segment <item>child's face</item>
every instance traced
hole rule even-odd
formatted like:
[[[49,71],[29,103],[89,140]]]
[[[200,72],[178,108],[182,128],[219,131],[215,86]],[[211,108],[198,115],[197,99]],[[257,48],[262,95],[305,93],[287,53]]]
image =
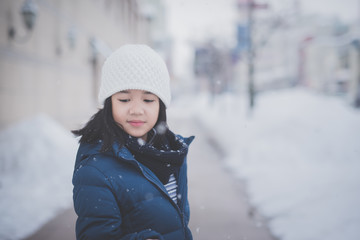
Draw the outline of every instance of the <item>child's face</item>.
[[[116,93],[111,97],[112,105],[112,111],[113,117],[116,123],[121,126],[123,130],[131,136],[141,138],[146,141],[147,133],[154,127],[156,123],[158,118],[160,105],[158,97],[152,93],[140,90],[127,90]]]

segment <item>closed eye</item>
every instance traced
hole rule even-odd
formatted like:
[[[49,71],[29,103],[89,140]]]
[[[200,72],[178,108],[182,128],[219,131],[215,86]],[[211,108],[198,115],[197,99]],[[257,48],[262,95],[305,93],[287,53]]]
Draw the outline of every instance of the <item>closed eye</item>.
[[[156,100],[145,99],[144,102],[149,103],[154,102]]]
[[[124,102],[125,103],[130,101],[130,99],[117,99],[121,102]]]

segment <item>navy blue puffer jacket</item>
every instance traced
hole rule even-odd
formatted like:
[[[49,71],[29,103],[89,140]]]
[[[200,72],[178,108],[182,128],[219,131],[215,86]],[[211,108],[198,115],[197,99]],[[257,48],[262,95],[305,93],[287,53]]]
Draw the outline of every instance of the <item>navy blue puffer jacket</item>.
[[[76,227],[77,239],[117,240],[126,239],[140,240],[149,238],[169,240],[191,240],[192,236],[188,227],[189,217],[189,206],[187,196],[187,171],[186,158],[177,175],[178,193],[180,197],[177,204],[171,199],[162,183],[148,168],[137,161],[126,147],[119,148],[115,143],[112,150],[104,153],[100,153],[101,141],[97,144],[80,144],[77,156],[73,178],[73,197],[75,210],[78,216]],[[189,145],[194,138],[183,138],[178,135],[179,139]]]

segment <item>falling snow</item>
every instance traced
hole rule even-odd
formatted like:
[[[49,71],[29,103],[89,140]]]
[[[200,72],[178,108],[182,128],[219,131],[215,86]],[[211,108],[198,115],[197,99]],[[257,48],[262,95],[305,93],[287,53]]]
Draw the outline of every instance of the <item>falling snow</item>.
[[[141,138],[137,138],[137,141],[140,146],[143,146],[147,143]]]
[[[359,159],[360,151],[360,112],[350,107],[343,98],[324,96],[299,89],[268,93],[263,93],[257,97],[256,107],[250,118],[246,106],[247,101],[243,98],[230,95],[218,96],[213,106],[209,105],[208,96],[200,96],[189,98],[190,103],[182,99],[174,103],[167,113],[173,117],[179,116],[192,116],[199,120],[201,124],[212,131],[208,131],[220,144],[226,154],[225,163],[236,176],[246,179],[250,201],[268,218],[271,230],[283,240],[321,239],[334,240],[340,239],[353,240],[360,239],[360,213],[357,206],[360,201],[360,163]],[[0,132],[1,163],[0,184],[0,239],[21,239],[36,230],[61,210],[71,206],[71,178],[77,144],[75,139],[63,128],[46,116],[40,116],[15,125]],[[151,200],[152,195],[145,195],[146,199]],[[206,206],[201,206],[201,210],[207,212]],[[194,231],[200,232],[200,227]]]
[[[165,122],[163,122],[159,123],[156,127],[156,130],[158,134],[163,135],[161,134],[165,134],[167,127],[167,126]]]
[[[261,213],[270,219],[269,224],[272,232],[283,240],[323,239],[332,240],[344,239],[349,240],[355,240],[360,239],[360,212],[357,207],[360,200],[360,157],[360,111],[350,107],[344,98],[327,96],[301,89],[292,89],[259,94],[257,98],[256,107],[250,116],[247,106],[247,99],[231,95],[218,96],[213,105],[209,105],[208,96],[198,96],[197,100],[191,99],[191,105],[184,100],[173,109],[172,114],[182,116],[191,114],[205,126],[210,134],[220,145],[226,154],[226,165],[237,176],[246,180],[248,192],[252,204],[258,208]]]

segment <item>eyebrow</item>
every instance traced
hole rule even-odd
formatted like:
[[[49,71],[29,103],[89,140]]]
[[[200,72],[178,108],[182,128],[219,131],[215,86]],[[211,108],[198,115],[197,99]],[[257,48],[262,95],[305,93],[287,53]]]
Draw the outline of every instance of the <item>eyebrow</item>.
[[[129,91],[127,90],[121,90],[123,91],[119,91],[119,93],[129,93]]]
[[[123,93],[128,94],[130,93],[129,90],[121,90],[123,91],[119,91],[119,93]],[[152,95],[156,95],[151,92],[147,91],[143,91],[144,94]]]

